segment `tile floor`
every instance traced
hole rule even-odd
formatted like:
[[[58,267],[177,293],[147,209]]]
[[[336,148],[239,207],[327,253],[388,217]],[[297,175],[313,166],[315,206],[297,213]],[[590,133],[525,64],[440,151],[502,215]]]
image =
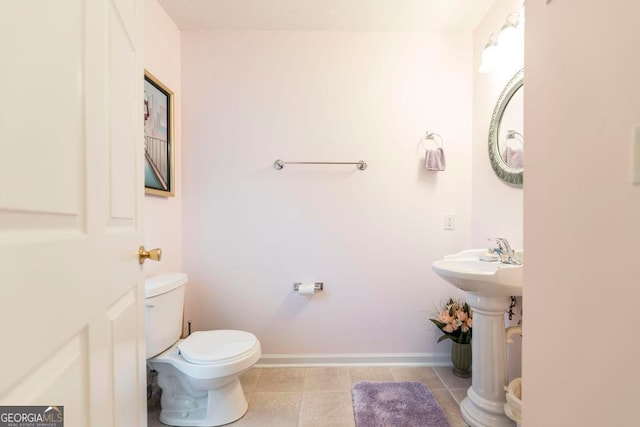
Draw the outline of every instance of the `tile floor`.
[[[426,385],[432,392],[447,415],[452,427],[462,427],[466,425],[459,412],[459,405],[471,383],[471,379],[464,379],[454,376],[449,367],[422,367],[387,366],[383,367],[324,367],[302,368],[252,368],[240,377],[249,405],[249,409],[242,419],[228,425],[234,427],[245,427],[354,426],[351,392],[352,385],[359,381],[419,381]],[[148,427],[158,427],[165,426],[158,421],[159,412],[149,412]]]

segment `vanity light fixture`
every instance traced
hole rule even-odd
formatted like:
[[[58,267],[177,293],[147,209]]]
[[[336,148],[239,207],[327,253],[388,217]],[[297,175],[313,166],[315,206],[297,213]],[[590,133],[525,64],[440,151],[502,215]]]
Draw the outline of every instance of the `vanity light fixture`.
[[[479,70],[480,73],[488,73],[493,71],[498,68],[500,64],[508,60],[512,56],[517,55],[518,49],[522,42],[524,35],[523,27],[524,25],[524,5],[520,12],[514,12],[508,15],[506,21],[498,33],[492,33],[487,43],[484,48],[482,55],[481,64]]]
[[[483,51],[482,55],[481,64],[479,70],[480,73],[488,73],[495,69],[497,63],[499,58],[498,37],[498,33],[492,33]]]

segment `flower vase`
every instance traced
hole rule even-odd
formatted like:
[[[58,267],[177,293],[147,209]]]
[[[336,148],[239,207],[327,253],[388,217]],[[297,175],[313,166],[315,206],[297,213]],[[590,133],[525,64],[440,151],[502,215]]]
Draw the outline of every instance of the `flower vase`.
[[[453,374],[459,377],[466,378],[471,377],[472,357],[472,348],[470,343],[466,344],[462,344],[452,341],[451,356],[451,360],[454,367],[453,370]]]

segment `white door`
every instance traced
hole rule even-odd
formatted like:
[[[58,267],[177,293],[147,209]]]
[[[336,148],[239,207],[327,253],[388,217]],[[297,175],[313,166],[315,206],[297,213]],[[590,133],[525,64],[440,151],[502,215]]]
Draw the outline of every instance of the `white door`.
[[[64,405],[65,426],[146,426],[143,278],[136,254],[141,241],[142,163],[142,74],[142,0],[3,0],[0,9],[0,221],[0,405]]]

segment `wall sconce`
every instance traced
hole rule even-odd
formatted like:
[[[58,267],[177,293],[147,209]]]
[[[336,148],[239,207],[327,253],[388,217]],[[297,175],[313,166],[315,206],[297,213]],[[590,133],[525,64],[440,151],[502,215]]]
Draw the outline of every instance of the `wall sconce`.
[[[492,33],[483,51],[481,63],[479,70],[480,73],[488,73],[498,68],[500,64],[510,57],[515,55],[522,44],[524,32],[523,30],[524,22],[524,6],[520,13],[516,12],[509,14],[504,24],[498,33]]]

